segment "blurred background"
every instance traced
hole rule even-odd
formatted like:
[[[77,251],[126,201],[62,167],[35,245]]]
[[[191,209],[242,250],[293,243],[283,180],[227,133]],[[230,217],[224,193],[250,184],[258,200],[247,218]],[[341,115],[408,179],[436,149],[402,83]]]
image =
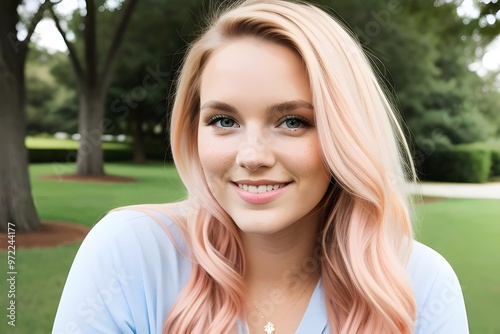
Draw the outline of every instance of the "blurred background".
[[[198,36],[214,10],[235,1],[198,0],[1,0],[0,10],[0,267],[7,268],[0,281],[1,309],[6,310],[12,298],[6,298],[9,288],[4,277],[13,263],[16,274],[16,327],[8,325],[9,318],[1,314],[0,333],[49,333],[68,271],[82,239],[63,227],[73,226],[84,234],[110,209],[123,205],[175,201],[186,195],[172,163],[169,151],[168,124],[176,77],[189,42]],[[500,38],[500,2],[489,0],[369,0],[308,1],[320,5],[346,25],[361,42],[404,124],[420,179],[425,182],[475,184],[483,187],[500,185]],[[448,259],[460,278],[468,310],[471,333],[500,334],[500,196],[448,197],[427,197],[417,205],[416,238],[436,249]],[[10,262],[6,250],[16,239],[17,247],[14,262]],[[48,235],[49,242],[36,244]],[[16,233],[7,229],[14,224]]]

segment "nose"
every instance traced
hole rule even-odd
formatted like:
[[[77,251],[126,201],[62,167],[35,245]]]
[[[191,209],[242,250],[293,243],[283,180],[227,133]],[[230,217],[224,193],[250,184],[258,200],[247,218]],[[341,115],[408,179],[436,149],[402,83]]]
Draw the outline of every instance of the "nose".
[[[253,134],[248,136],[242,144],[236,157],[236,162],[238,166],[245,168],[251,171],[255,171],[261,167],[272,167],[275,163],[275,157],[272,151],[272,145],[270,140],[266,140],[266,136],[261,134],[257,135]]]

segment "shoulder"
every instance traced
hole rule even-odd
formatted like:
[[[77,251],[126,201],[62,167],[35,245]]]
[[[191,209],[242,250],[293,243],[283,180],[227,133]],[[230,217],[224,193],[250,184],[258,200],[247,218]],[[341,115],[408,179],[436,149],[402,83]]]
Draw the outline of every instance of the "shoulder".
[[[411,255],[406,269],[413,286],[417,307],[417,312],[416,333],[468,333],[467,319],[461,286],[457,276],[454,270],[445,258],[433,249],[417,241],[414,241]]]
[[[461,288],[457,277],[452,267],[444,257],[431,248],[417,241],[414,241],[411,255],[407,266],[407,270],[413,285],[414,291],[418,304],[422,305],[430,299],[437,296],[432,295],[440,292],[435,290],[436,286],[441,286],[450,290],[454,294],[459,292],[461,296]]]
[[[141,273],[142,279],[147,280],[160,277],[167,278],[169,282],[179,282],[180,278],[186,275],[190,268],[189,253],[181,227],[172,219],[173,214],[163,210],[157,210],[158,206],[141,205],[113,210],[100,220],[92,229],[81,247],[91,249],[95,256],[107,258],[122,263],[132,271]]]
[[[159,248],[163,251],[176,251],[184,254],[188,253],[185,239],[186,235],[183,231],[185,218],[184,209],[180,206],[171,206],[159,204],[152,205],[146,204],[118,208],[111,211],[99,220],[93,227],[81,247],[95,246],[97,247],[112,248],[125,253],[140,252],[153,252]]]
[[[131,332],[160,332],[166,315],[190,276],[191,264],[187,256],[186,244],[179,227],[166,212],[159,210],[151,210],[152,206],[137,206],[112,211],[99,221],[88,234],[77,253],[66,282],[57,313],[54,328],[56,333],[70,325],[85,332],[99,332],[106,327],[106,331],[127,333]]]
[[[145,241],[159,241],[163,244],[178,244],[185,249],[185,242],[179,226],[173,220],[168,212],[156,210],[147,205],[140,205],[116,209],[110,212],[101,219],[90,231],[85,241],[87,243],[106,241],[103,246],[111,244],[114,246],[126,246],[127,249],[139,242],[143,246]],[[170,237],[171,242],[165,242],[168,237]]]
[[[407,271],[414,281],[420,282],[429,280],[439,274],[445,273],[454,275],[454,272],[451,266],[443,256],[433,249],[415,240],[414,239],[411,255],[407,267]]]
[[[102,217],[93,227],[91,232],[96,233],[105,233],[114,232],[110,234],[121,236],[132,230],[139,233],[144,226],[146,228],[142,231],[148,231],[151,229],[165,227],[169,229],[176,229],[176,225],[172,218],[173,213],[169,211],[158,209],[162,206],[136,205],[133,206],[122,207],[112,210]]]

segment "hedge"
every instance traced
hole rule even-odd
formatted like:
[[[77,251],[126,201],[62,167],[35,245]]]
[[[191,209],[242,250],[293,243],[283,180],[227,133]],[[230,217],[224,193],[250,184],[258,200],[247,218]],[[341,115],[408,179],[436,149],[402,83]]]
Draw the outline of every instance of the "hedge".
[[[492,162],[491,167],[491,176],[500,176],[500,149],[494,149],[491,151],[492,155],[491,158]]]
[[[30,163],[44,163],[59,162],[72,163],[76,162],[77,153],[77,149],[45,148],[28,148],[28,158]],[[157,138],[144,138],[144,146],[146,158],[149,160],[166,161],[171,162],[172,158],[170,150],[166,150],[169,146],[165,139]],[[133,159],[132,147],[129,149],[104,149],[104,161],[107,162],[130,161]]]
[[[457,147],[464,148],[471,148],[491,151],[491,162],[490,177],[500,177],[500,141],[496,141],[482,142],[477,142],[477,143],[457,145]]]
[[[173,160],[171,152],[169,148],[169,143],[166,142],[166,140],[156,139],[150,139],[146,138],[144,144],[145,152],[147,159],[154,160],[172,162]]]
[[[28,149],[28,158],[30,163],[40,163],[59,162],[76,163],[77,151],[75,150],[52,149]],[[104,150],[104,160],[107,162],[123,161],[127,161],[132,159],[132,152],[129,150]]]
[[[492,150],[473,147],[452,147],[448,148],[441,148],[427,155],[420,170],[421,178],[425,180],[434,181],[454,182],[477,183],[486,182],[490,176],[492,165]]]

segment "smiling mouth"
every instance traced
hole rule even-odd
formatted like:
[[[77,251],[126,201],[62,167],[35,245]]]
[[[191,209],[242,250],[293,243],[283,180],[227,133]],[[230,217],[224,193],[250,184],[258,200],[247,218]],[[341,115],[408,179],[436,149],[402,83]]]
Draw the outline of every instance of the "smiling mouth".
[[[237,184],[239,188],[247,192],[255,194],[259,194],[268,192],[279,189],[287,185],[287,183],[283,183],[281,184],[265,185],[261,185],[257,186],[253,185]]]

